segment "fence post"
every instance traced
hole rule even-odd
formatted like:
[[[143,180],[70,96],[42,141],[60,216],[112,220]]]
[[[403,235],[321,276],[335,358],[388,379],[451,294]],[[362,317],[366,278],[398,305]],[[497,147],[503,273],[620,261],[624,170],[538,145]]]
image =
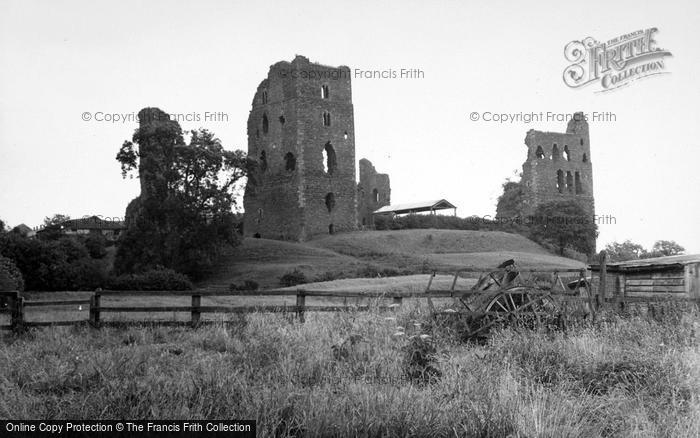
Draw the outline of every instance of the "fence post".
[[[296,299],[297,313],[300,322],[303,323],[305,322],[304,312],[305,302],[305,291],[303,290],[298,290]]]
[[[90,325],[95,328],[99,328],[100,324],[100,311],[99,309],[101,301],[101,295],[96,291],[90,299],[89,320]]]
[[[606,302],[607,296],[607,254],[605,250],[601,250],[599,258],[600,267],[599,274],[600,277],[599,282],[599,295],[601,296],[601,300],[604,307]]]
[[[19,295],[19,292],[15,291],[12,295],[9,296],[9,304],[11,315],[11,327],[14,332],[19,332],[23,331],[24,327],[24,298]]]
[[[192,302],[191,319],[191,323],[194,328],[199,324],[201,312],[200,313],[201,299],[201,295],[192,295]]]
[[[398,307],[401,307],[402,303],[402,297],[400,296],[394,296],[393,299],[393,304],[395,304],[395,306],[393,308],[394,312]]]

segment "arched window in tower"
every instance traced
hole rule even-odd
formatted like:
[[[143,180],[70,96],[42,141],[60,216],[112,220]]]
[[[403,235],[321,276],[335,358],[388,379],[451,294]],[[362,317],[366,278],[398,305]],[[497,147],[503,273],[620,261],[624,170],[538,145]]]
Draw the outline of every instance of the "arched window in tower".
[[[580,174],[577,170],[575,173],[575,193],[577,194],[581,194],[583,193],[583,189],[582,187]]]
[[[560,157],[559,149],[558,148],[557,144],[554,144],[552,150],[551,159],[555,161],[559,159]]]
[[[567,190],[569,193],[573,193],[574,187],[573,177],[570,171],[567,171],[566,176],[566,186]]]
[[[267,134],[269,129],[269,123],[268,118],[266,114],[263,114],[262,123],[262,128],[263,134]]]
[[[267,170],[268,166],[266,154],[266,151],[263,150],[260,155],[260,169],[263,173],[264,172]]]
[[[586,153],[584,153],[582,157],[582,161],[585,163],[588,162],[588,158]]]
[[[377,189],[375,187],[372,192],[372,198],[373,202],[378,203],[379,201],[379,193]]]
[[[568,150],[568,145],[565,145],[563,155],[567,162],[571,160],[569,149]]]
[[[329,97],[329,88],[327,85],[323,85],[321,88],[321,95],[323,99],[328,99]]]
[[[563,193],[564,189],[564,174],[562,170],[561,169],[557,171],[557,177],[556,186],[558,190],[559,193]]]
[[[325,197],[325,204],[329,213],[331,213],[335,206],[335,198],[333,193],[328,193]]]
[[[282,125],[284,125],[286,122],[286,120],[284,116],[282,114],[280,117],[279,115],[279,120]]]
[[[539,159],[544,159],[545,157],[545,155],[541,146],[538,145],[536,151],[535,156]]]
[[[349,132],[345,131],[343,136],[346,141],[348,138],[348,133]]]
[[[331,116],[329,112],[324,112],[323,115],[323,125],[326,126],[330,126],[331,124]]]
[[[294,155],[290,152],[289,152],[284,155],[285,164],[285,170],[290,172],[295,170],[296,166],[296,159]]]
[[[334,149],[331,143],[327,142],[324,148],[323,153],[323,157],[324,171],[330,175],[334,174],[336,172],[337,168],[336,154]]]
[[[580,144],[582,147],[584,143],[583,139],[580,139]]]
[[[263,104],[267,104],[268,102],[268,97],[267,90],[263,90],[261,96],[262,105]]]

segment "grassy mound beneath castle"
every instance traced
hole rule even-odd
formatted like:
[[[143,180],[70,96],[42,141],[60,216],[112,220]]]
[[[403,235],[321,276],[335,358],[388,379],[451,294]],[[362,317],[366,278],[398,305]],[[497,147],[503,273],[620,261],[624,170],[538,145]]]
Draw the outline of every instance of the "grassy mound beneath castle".
[[[232,250],[223,258],[216,271],[202,286],[226,287],[231,284],[243,284],[246,280],[256,282],[261,288],[278,287],[282,276],[295,271],[303,274],[304,282],[328,282],[341,279],[391,277],[430,273],[434,271],[447,272],[465,268],[488,271],[507,259],[515,259],[519,266],[525,268],[550,269],[579,268],[584,266],[582,262],[553,255],[540,245],[520,235],[496,231],[477,231],[417,229],[411,230],[353,232],[321,237],[305,242],[298,243],[261,239],[245,239],[240,246]],[[424,285],[426,280],[421,276],[419,282]]]

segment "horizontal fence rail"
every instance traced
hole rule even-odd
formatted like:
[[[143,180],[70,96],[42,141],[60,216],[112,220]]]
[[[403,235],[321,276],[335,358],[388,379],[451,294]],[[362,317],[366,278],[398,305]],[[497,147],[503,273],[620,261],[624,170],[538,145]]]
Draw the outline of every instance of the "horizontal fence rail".
[[[484,293],[475,286],[465,289],[456,289],[458,278],[481,280],[490,276],[495,280],[494,274],[472,269],[463,269],[449,273],[434,273],[429,276],[426,289],[419,292],[403,292],[310,290],[306,289],[230,290],[213,288],[181,291],[162,290],[158,291],[110,290],[85,292],[86,298],[28,300],[16,291],[0,292],[0,314],[10,314],[10,325],[0,325],[0,330],[20,331],[29,327],[60,326],[86,324],[91,326],[156,323],[160,325],[193,326],[216,322],[212,320],[202,320],[202,314],[285,313],[296,315],[300,322],[304,322],[306,312],[321,312],[366,311],[372,309],[387,311],[401,306],[404,299],[427,299],[431,313],[447,313],[443,311],[436,312],[431,299],[436,298],[455,298],[463,300]],[[626,304],[641,303],[698,301],[676,290],[681,285],[676,278],[656,283],[654,293],[647,296],[628,296],[616,284],[612,294],[606,292],[605,259],[601,253],[600,274],[595,285],[585,269],[561,269],[553,270],[519,269],[520,287],[529,295],[548,295],[560,297],[566,302],[589,304],[594,312],[601,308],[624,308]],[[26,321],[25,308],[53,308],[62,306],[78,306],[89,313],[89,319],[62,321]],[[295,304],[269,305],[202,305],[202,298],[217,297],[295,297]],[[104,304],[103,299],[132,296],[143,297],[190,297],[190,305],[127,305]],[[102,315],[108,313],[190,313],[189,320],[176,321],[152,319],[136,320],[103,320]],[[306,305],[307,297],[316,298],[335,298],[344,299],[343,305]],[[450,289],[430,289],[437,275],[452,276]],[[348,304],[348,298],[363,299],[390,300],[391,304]],[[629,286],[640,287],[652,286],[648,280],[635,280]],[[466,312],[477,316],[489,312]],[[586,297],[580,293],[581,286],[586,288]]]

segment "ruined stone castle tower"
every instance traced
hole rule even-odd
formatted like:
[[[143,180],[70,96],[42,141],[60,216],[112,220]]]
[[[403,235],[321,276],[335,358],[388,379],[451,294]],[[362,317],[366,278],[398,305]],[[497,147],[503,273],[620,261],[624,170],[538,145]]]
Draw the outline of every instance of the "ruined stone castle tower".
[[[244,196],[244,231],[246,236],[291,240],[304,240],[314,235],[357,229],[357,193],[355,173],[355,156],[353,108],[351,90],[350,70],[347,66],[333,67],[312,63],[304,56],[296,56],[292,62],[278,62],[270,67],[267,78],[260,83],[254,97],[248,121],[248,155],[258,162],[257,169],[249,177]]]
[[[594,208],[592,162],[590,147],[589,128],[583,113],[577,112],[569,120],[566,133],[545,132],[533,130],[528,131],[525,140],[528,150],[527,159],[523,165],[523,190],[525,194],[525,214],[531,214],[538,205],[555,201],[574,200],[582,207],[590,220],[594,220]]]
[[[388,174],[378,173],[370,161],[364,158],[359,161],[359,166],[360,180],[358,186],[358,214],[361,227],[374,227],[374,217],[373,212],[385,206],[390,205],[391,197],[390,179]]]

